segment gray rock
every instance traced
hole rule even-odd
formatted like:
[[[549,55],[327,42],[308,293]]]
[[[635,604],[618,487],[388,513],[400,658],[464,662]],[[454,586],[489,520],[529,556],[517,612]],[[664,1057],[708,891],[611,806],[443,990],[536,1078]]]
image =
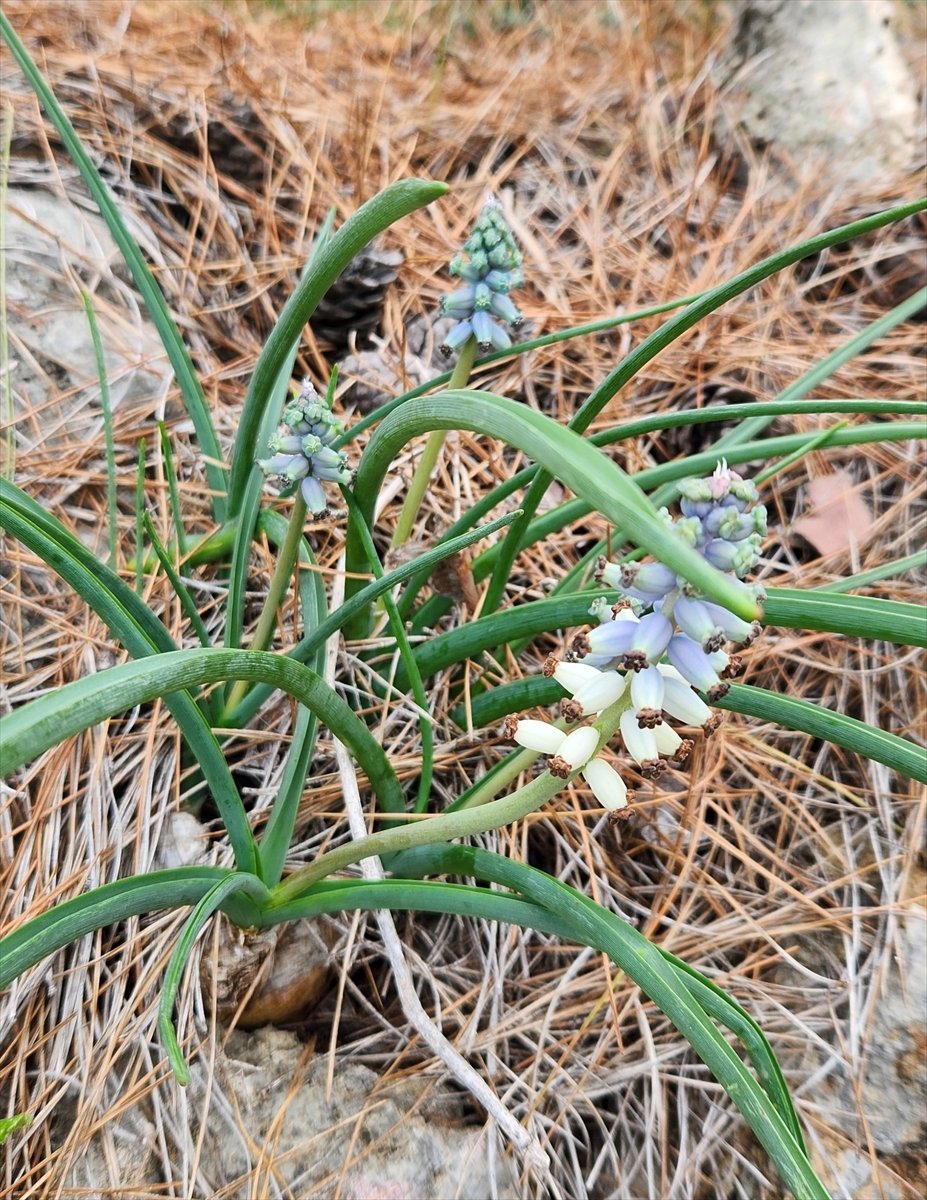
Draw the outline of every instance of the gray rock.
[[[17,443],[24,451],[37,447],[72,449],[81,442],[102,444],[102,413],[95,356],[80,290],[84,288],[91,295],[103,347],[113,411],[150,413],[163,401],[172,373],[156,330],[126,277],[126,267],[103,219],[62,197],[37,188],[10,187],[7,193],[5,241],[7,260],[7,299],[11,379]]]
[[[804,1101],[810,1101],[818,1113],[809,1147],[816,1170],[834,1194],[864,1200],[880,1195],[885,1200],[906,1200],[918,1192],[917,1174],[927,1152],[927,913],[921,904],[912,904],[899,923],[898,953],[882,976],[858,1071],[851,1070],[836,1047],[831,1057],[820,1045],[810,1044],[798,1062],[792,1062],[799,1075],[812,1081],[803,1091]],[[869,1142],[881,1168],[876,1179],[868,1147]],[[926,878],[918,872],[917,887],[922,888]]]
[[[891,30],[892,7],[888,0],[739,0],[731,44],[718,74],[726,82],[718,128],[722,134],[740,133],[756,144],[784,151],[802,166],[826,155],[843,174],[863,179],[883,168],[902,169],[910,165],[916,144],[918,113],[915,87]]]
[[[407,1200],[412,1197],[427,1197],[431,1200],[485,1200],[493,1194],[504,1200],[517,1200],[517,1181],[509,1159],[497,1160],[495,1188],[491,1182],[485,1130],[461,1126],[457,1096],[436,1087],[429,1093],[426,1078],[418,1078],[392,1088],[374,1090],[378,1077],[364,1066],[347,1064],[337,1069],[330,1096],[326,1095],[326,1062],[320,1057],[300,1079],[308,1053],[293,1033],[267,1027],[252,1035],[234,1032],[217,1058],[215,1087],[232,1100],[237,1128],[231,1124],[226,1109],[213,1105],[199,1173],[219,1193],[248,1200],[251,1184],[243,1182],[258,1164],[263,1146],[271,1152],[273,1172],[296,1196],[327,1198],[338,1194],[346,1200]],[[202,1071],[193,1071],[188,1091],[191,1114],[200,1114],[206,1101],[206,1080]]]

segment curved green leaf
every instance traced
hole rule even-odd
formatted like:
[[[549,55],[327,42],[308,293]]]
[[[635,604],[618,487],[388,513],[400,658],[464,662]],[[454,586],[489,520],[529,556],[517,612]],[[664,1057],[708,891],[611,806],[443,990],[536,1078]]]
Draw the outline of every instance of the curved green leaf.
[[[45,912],[19,926],[0,941],[0,990],[6,988],[18,976],[50,955],[88,934],[116,922],[155,911],[195,904],[218,882],[233,875],[229,869],[210,866],[191,866],[126,878],[104,885],[65,901],[56,903]],[[252,904],[248,910],[236,909],[237,923],[247,928],[257,916]]]
[[[605,517],[626,529],[630,537],[728,608],[751,620],[757,609],[746,587],[715,569],[659,518],[651,502],[618,466],[586,440],[542,414],[510,400],[488,393],[462,390],[411,401],[388,417],[376,430],[363,455],[354,488],[370,523],[380,486],[398,451],[414,436],[437,429],[465,429],[490,435],[519,448],[550,471]],[[357,573],[364,569],[363,551],[349,534],[347,545],[348,571]]]
[[[177,649],[163,625],[124,581],[102,564],[59,523],[24,493],[5,480],[0,480],[0,526],[15,536],[67,582],[105,622],[112,633],[135,658],[141,659]],[[223,820],[239,869],[255,873],[258,863],[257,849],[245,809],[221,749],[204,716],[190,696],[180,693],[166,698],[166,704],[200,766]]]
[[[570,428],[583,433],[619,390],[665,348],[705,317],[735,297],[786,267],[841,242],[849,241],[872,230],[905,218],[927,208],[927,199],[922,199],[825,232],[786,250],[773,255],[702,295],[680,313],[663,324],[630,352],[608,377],[593,391],[570,421]],[[514,561],[524,542],[528,527],[550,482],[550,476],[544,471],[533,481],[522,503],[526,515],[511,528],[504,541],[483,606],[483,612],[492,612],[500,601]],[[922,289],[914,311],[927,301],[927,289]]]
[[[186,963],[196,938],[212,915],[234,896],[246,895],[259,904],[268,897],[267,889],[257,877],[240,872],[236,872],[219,881],[198,901],[186,922],[173,951],[164,977],[159,1005],[158,1029],[177,1082],[185,1086],[189,1081],[189,1073],[178,1040],[172,1017],[174,1003]]]
[[[847,427],[834,433],[829,443],[829,448],[868,444],[885,441],[920,440],[927,436],[927,425],[921,422],[896,421]],[[691,475],[709,475],[715,468],[719,455],[717,449],[638,471],[632,478],[635,484],[648,492]],[[724,445],[724,456],[731,466],[787,455],[804,446],[808,437],[808,433],[783,435],[736,445]],[[554,507],[528,524],[522,550],[573,523],[582,520],[597,507],[583,496]],[[474,578],[478,580],[485,577],[494,566],[500,552],[498,543],[479,556],[473,563]],[[635,540],[629,526],[616,522],[624,537]],[[668,504],[672,497],[666,492],[661,502]]]
[[[264,411],[290,348],[296,344],[304,326],[331,285],[364,246],[394,222],[443,195],[448,189],[446,184],[412,179],[393,183],[358,209],[320,250],[311,267],[287,302],[260,355],[246,395],[233,452],[229,488],[229,513],[232,517],[239,512],[256,454],[256,442]]]
[[[714,702],[714,707],[731,710],[775,722],[789,729],[807,733],[881,763],[910,778],[927,784],[927,749],[887,731],[876,728],[849,716],[829,710],[809,701],[779,695],[766,690],[746,685],[732,684],[730,692],[723,700]]]
[[[383,749],[347,704],[310,669],[287,658],[266,652],[207,649],[195,649],[164,654],[122,664],[72,683],[29,702],[5,718],[3,743],[0,747],[0,775],[4,775],[63,740],[129,708],[169,694],[230,679],[267,682],[293,696],[314,713],[352,751],[382,803],[402,807],[402,790]]]
[[[517,510],[455,538],[446,541],[418,555],[414,561],[404,564],[365,586],[287,651],[287,656],[299,662],[306,662],[334,634],[358,614],[363,612],[382,595],[423,568],[430,573],[442,560],[511,523],[517,515]],[[248,696],[227,718],[228,724],[234,727],[241,727],[255,714],[273,690],[265,685],[258,685],[252,689]]]
[[[480,618],[428,639],[415,647],[415,658],[423,679],[503,644],[526,641],[542,633],[592,624],[589,608],[594,596],[604,595],[612,603],[619,597],[617,591],[595,589],[526,603]],[[812,590],[770,588],[767,593],[762,620],[763,625],[826,631],[917,646],[927,646],[927,617],[920,606],[875,598],[844,596]],[[401,665],[395,677],[395,686],[403,691],[408,684]]]

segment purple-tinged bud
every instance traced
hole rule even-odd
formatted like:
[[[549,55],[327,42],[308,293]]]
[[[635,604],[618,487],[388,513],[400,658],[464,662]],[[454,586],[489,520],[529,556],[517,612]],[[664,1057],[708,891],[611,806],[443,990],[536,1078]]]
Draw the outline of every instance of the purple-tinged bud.
[[[611,658],[622,656],[631,649],[640,622],[616,619],[593,628],[584,635],[591,654],[607,654]]]
[[[256,461],[259,467],[266,476],[283,476],[285,472],[291,467],[293,463],[302,459],[302,455],[284,454],[276,454],[271,458]]]
[[[624,655],[624,663],[627,668],[636,671],[644,670],[649,663],[659,660],[662,656],[673,635],[673,625],[661,612],[653,612],[644,616],[633,628],[633,637],[629,648]]]
[[[442,316],[460,319],[467,319],[473,311],[475,296],[475,286],[471,284],[466,287],[444,296],[441,301],[439,310]]]
[[[675,530],[685,543],[694,548],[705,544],[706,536],[702,520],[696,515],[688,515],[674,523]]]
[[[491,322],[491,335],[492,347],[497,350],[504,350],[509,349],[512,345],[512,340],[504,329],[494,322]]]
[[[511,272],[494,269],[487,274],[484,282],[495,292],[506,294],[515,286]]]
[[[646,563],[631,562],[620,565],[620,588],[625,589],[635,589],[640,592],[651,593],[656,596],[663,596],[677,586],[677,578],[674,571],[661,562],[652,562]]]
[[[738,556],[738,545],[721,538],[712,538],[705,547],[703,553],[707,561],[721,571],[732,571]]]
[[[476,337],[481,349],[488,350],[493,346],[493,331],[494,325],[488,312],[483,309],[474,313],[472,320],[473,333]]]
[[[271,438],[268,445],[273,455],[295,455],[303,453],[303,437],[297,434],[289,435],[276,435]]]
[[[732,642],[739,648],[745,648],[752,644],[760,635],[762,628],[759,621],[747,622],[721,605],[704,599],[702,603],[712,619],[723,631],[726,639]]]
[[[632,673],[630,690],[632,709],[641,728],[652,728],[662,722],[662,715],[664,691],[664,678],[653,664],[641,671]]]
[[[523,322],[523,315],[507,295],[500,293],[493,293],[490,308],[493,313],[510,323],[514,328],[518,328]]]
[[[689,685],[672,677],[664,676],[664,688],[663,709],[666,714],[688,725],[695,726],[703,726],[712,719],[713,714],[707,704],[693,691]]]
[[[441,352],[447,356],[463,345],[474,332],[472,323],[466,319],[451,328],[440,347]]]
[[[708,693],[720,684],[720,677],[702,647],[683,632],[671,638],[667,647],[667,654],[670,661],[690,684],[701,691]]]
[[[704,603],[681,594],[674,604],[674,614],[676,622],[687,635],[701,645],[706,654],[721,649],[726,639],[724,629],[720,626]]]
[[[310,475],[302,480],[300,487],[302,497],[309,511],[315,516],[321,516],[327,510],[327,504],[323,488],[318,480]]]
[[[730,495],[734,496],[738,501],[745,505],[755,503],[758,499],[759,495],[757,487],[754,481],[750,479],[744,479],[731,472],[730,474],[734,477],[730,485]]]

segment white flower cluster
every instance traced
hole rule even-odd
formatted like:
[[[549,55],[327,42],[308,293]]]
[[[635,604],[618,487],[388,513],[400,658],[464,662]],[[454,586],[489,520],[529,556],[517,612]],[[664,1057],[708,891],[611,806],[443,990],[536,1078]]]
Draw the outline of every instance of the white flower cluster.
[[[693,745],[666,722],[669,717],[712,734],[722,720],[695,691],[703,691],[711,702],[721,699],[731,687],[727,680],[741,670],[741,658],[723,647],[739,649],[750,645],[760,633],[759,622],[749,623],[697,593],[662,562],[616,564],[600,559],[596,577],[624,595],[614,606],[599,596],[589,611],[600,624],[575,638],[563,661],[550,657],[543,673],[556,679],[570,695],[559,704],[566,725],[612,710],[628,755],[637,763],[644,778],[657,780],[669,763],[684,764]],[[722,463],[708,480],[685,480],[682,485],[684,518],[678,524],[691,544],[710,550],[715,542],[740,544],[745,550],[726,568],[739,576],[757,559],[760,535],[765,532],[765,509],[746,510],[756,498],[756,488]],[[569,733],[543,722],[508,717],[504,733],[526,748],[553,756],[548,764],[551,774],[566,779],[579,768],[596,797],[616,820],[627,814],[628,792],[625,783],[611,767],[595,757],[603,736],[594,724]],[[760,600],[763,589],[753,586],[750,593]]]

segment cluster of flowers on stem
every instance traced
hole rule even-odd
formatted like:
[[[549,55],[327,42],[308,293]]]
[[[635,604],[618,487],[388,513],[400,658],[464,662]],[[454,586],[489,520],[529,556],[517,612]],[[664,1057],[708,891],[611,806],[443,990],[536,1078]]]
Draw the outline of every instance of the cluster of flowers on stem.
[[[624,747],[646,779],[658,779],[669,763],[684,764],[693,744],[668,724],[667,717],[711,735],[723,719],[708,706],[724,696],[743,665],[736,651],[750,646],[760,633],[759,621],[748,622],[698,592],[662,562],[611,563],[602,557],[597,565],[596,580],[619,591],[621,598],[613,606],[600,596],[589,610],[599,624],[576,637],[561,661],[552,655],[543,673],[556,679],[570,695],[559,703],[564,724],[570,725],[609,709],[616,716]],[[660,515],[713,565],[742,579],[758,562],[760,543],[766,532],[766,510],[757,501],[757,486],[731,470],[723,459],[709,478],[689,478],[680,483],[682,518],[674,521],[665,508]],[[602,736],[595,724],[567,732],[545,722],[508,717],[504,733],[524,747],[552,756],[548,770],[564,779],[579,768],[596,797],[616,819],[627,815],[628,790],[618,773],[595,756]],[[743,585],[757,601],[764,597],[760,585]]]
[[[524,319],[508,294],[523,285],[522,258],[497,199],[490,195],[464,247],[465,255],[457,254],[450,263],[449,272],[465,281],[461,289],[442,298],[440,315],[456,318],[458,323],[451,328],[440,348],[447,355],[460,348],[472,334],[483,351],[509,348],[512,343],[508,334],[495,318],[499,318],[517,329]]]
[[[298,394],[285,409],[283,416],[285,431],[274,436],[268,445],[273,457],[257,461],[265,476],[277,476],[288,486],[299,484],[302,497],[313,516],[323,516],[328,506],[321,483],[332,482],[348,485],[353,481],[353,471],[349,468],[347,454],[333,448],[331,443],[344,432],[344,424],[333,414],[330,402],[318,394],[310,380],[305,378]]]

